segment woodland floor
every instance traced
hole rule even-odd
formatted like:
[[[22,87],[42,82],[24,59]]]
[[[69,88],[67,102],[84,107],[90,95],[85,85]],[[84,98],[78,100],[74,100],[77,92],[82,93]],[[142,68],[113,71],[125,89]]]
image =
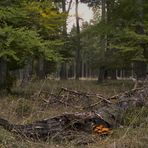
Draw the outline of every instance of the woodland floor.
[[[105,96],[110,96],[132,89],[134,84],[130,81],[107,81],[101,84],[97,84],[96,81],[77,81],[71,80],[67,81],[43,80],[44,81],[30,82],[27,86],[21,87],[17,87],[17,86],[13,88],[13,94],[9,95],[5,94],[4,92],[0,94],[0,117],[7,119],[13,123],[19,124],[23,124],[33,122],[31,121],[39,120],[62,114],[62,113],[67,112],[73,113],[74,112],[80,112],[83,110],[76,108],[73,106],[66,106],[63,104],[50,105],[43,99],[46,99],[45,96],[39,95],[37,94],[42,91],[47,91],[50,93],[56,93],[61,87],[65,87],[69,89],[81,91],[101,94]],[[112,133],[108,136],[97,139],[95,143],[92,143],[88,145],[74,145],[68,141],[58,141],[49,140],[45,142],[41,141],[36,142],[29,140],[23,139],[12,134],[0,128],[0,148],[57,148],[55,147],[64,148],[82,147],[97,148],[148,148],[148,109],[146,108],[140,109],[142,108],[137,108],[139,109],[132,110],[128,112],[125,115],[123,126],[117,129],[114,129]],[[88,102],[85,99],[80,102],[84,104]],[[98,135],[92,135],[93,137]]]

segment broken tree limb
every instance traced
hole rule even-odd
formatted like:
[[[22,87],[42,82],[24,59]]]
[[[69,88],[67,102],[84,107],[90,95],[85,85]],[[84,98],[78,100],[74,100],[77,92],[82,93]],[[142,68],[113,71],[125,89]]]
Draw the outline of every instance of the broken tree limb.
[[[57,135],[57,133],[72,131],[81,131],[89,133],[92,132],[93,128],[95,128],[96,125],[101,125],[102,129],[101,127],[100,131],[103,130],[103,127],[107,129],[108,128],[109,130],[110,126],[110,125],[102,119],[92,112],[88,112],[90,113],[78,113],[72,114],[66,113],[62,115],[51,118],[33,122],[32,124],[21,125],[17,125],[9,123],[7,120],[1,119],[0,120],[0,125],[5,129],[13,133],[21,135],[24,137],[29,137],[29,138],[46,140],[48,138],[52,138],[52,137]],[[107,131],[103,131],[102,133],[106,132]]]
[[[61,90],[71,93],[76,95],[83,96],[90,97],[94,96],[101,100],[102,100],[108,103],[112,103],[108,100],[106,100],[108,99],[103,96],[104,95],[99,94],[95,94],[91,93],[83,92],[72,90],[71,90],[67,88],[62,87]]]
[[[45,98],[43,98],[43,101],[49,104],[55,103],[59,103],[67,106],[73,106],[74,108],[78,108],[82,110],[85,109],[89,109],[90,107],[90,109],[95,106],[99,104],[104,103],[112,104],[112,103],[108,98],[103,96],[104,95],[99,94],[96,94],[85,92],[73,90],[67,88],[63,88],[63,86],[57,93],[53,94],[50,93],[46,91],[42,91],[41,94],[45,94]],[[81,106],[80,108],[79,104],[83,104],[86,106]],[[78,103],[81,102],[82,102],[83,100],[83,103]],[[96,101],[97,99],[97,103]]]
[[[124,96],[127,95],[131,95],[135,93],[135,92],[143,89],[143,87],[141,88],[131,89],[133,90],[122,92],[124,93],[117,94],[108,98],[108,100],[118,99],[120,97],[124,95]]]
[[[46,139],[55,137],[63,135],[67,135],[72,132],[98,133],[100,135],[104,134],[108,134],[111,129],[120,125],[123,115],[128,109],[132,107],[133,108],[138,106],[144,106],[148,105],[148,87],[144,87],[139,89],[129,91],[121,94],[116,97],[117,102],[113,103],[108,103],[101,107],[95,110],[90,112],[74,113],[65,113],[61,115],[54,117],[49,118],[34,122],[29,124],[21,125],[12,124],[6,120],[0,118],[0,126],[13,133],[21,135],[24,137],[28,137],[34,139],[41,139],[46,140]],[[60,91],[60,95],[58,95],[58,96],[60,100],[61,93]]]

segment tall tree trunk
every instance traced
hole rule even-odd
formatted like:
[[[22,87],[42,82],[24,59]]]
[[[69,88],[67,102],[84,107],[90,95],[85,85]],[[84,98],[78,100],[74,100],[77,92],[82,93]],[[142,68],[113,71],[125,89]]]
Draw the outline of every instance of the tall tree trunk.
[[[111,69],[111,78],[112,80],[116,80],[116,69]]]
[[[44,64],[44,59],[45,58],[41,57],[39,59],[39,71],[38,75],[39,73],[39,78],[42,79],[46,78],[45,77]]]
[[[142,61],[137,61],[134,63],[135,67],[135,72],[138,80],[139,79],[145,79],[146,77],[147,70],[147,66],[146,62]],[[141,34],[145,34],[143,23],[143,0],[139,0],[137,1],[139,5],[139,7],[142,9],[139,9],[139,23],[136,27],[136,33],[143,35]],[[143,55],[145,56],[146,47],[142,44],[140,45],[142,46],[144,50],[143,51]]]
[[[24,68],[19,70],[19,76],[20,74],[19,78],[21,83],[20,84],[21,86],[25,86],[31,79],[33,72],[33,61],[31,58],[29,59],[25,62],[25,64]],[[39,63],[37,66],[39,66],[37,68],[39,69],[40,67]],[[38,70],[37,74],[39,75],[39,70]]]
[[[99,69],[98,81],[99,83],[103,82],[105,77],[104,78],[105,74],[105,70],[104,66],[101,66]]]
[[[62,62],[64,63],[61,63],[60,74],[60,79],[62,80],[66,80],[68,78],[67,75],[67,71],[66,67],[67,69],[66,62]]]
[[[82,78],[84,78],[85,77],[84,72],[84,67],[85,63],[82,58],[82,69],[81,67]]]
[[[60,79],[62,80],[66,79],[65,80],[68,78],[66,72],[66,61],[63,61],[61,64],[60,75]],[[63,25],[63,37],[65,41],[67,37],[67,30],[66,19]],[[62,0],[62,12],[65,13],[66,13],[66,0]],[[64,44],[63,48],[66,48],[66,45]]]
[[[106,48],[107,40],[106,39],[106,35],[102,35],[101,38],[101,47],[100,51],[101,49],[101,54],[100,55],[102,59],[102,63],[100,65],[98,77],[98,81],[99,83],[104,81],[105,76],[104,78],[105,72],[104,59]],[[102,1],[101,6],[102,4],[102,10],[101,21],[104,23],[106,23],[106,0],[102,0],[101,3]]]
[[[80,1],[76,0],[76,9],[75,7],[76,15],[76,22],[77,36],[77,42],[76,57],[76,75],[75,79],[78,80],[79,80],[80,74],[80,28],[79,21],[78,8],[79,2]]]
[[[138,61],[134,63],[134,68],[137,79],[137,80],[140,79],[145,79],[146,77],[147,70],[147,66],[146,62]]]
[[[6,59],[5,61],[2,57],[0,60],[0,88],[5,88],[6,87],[5,84],[6,86],[7,72],[7,64]]]
[[[44,64],[45,64],[44,62],[44,58],[40,56],[37,60],[36,58],[35,69],[37,78],[42,79],[44,79],[46,76],[44,68]]]
[[[5,58],[1,58],[0,61],[0,89],[6,89],[7,93],[11,93],[11,88],[13,85],[14,80],[12,76],[10,75],[9,70],[6,59]]]

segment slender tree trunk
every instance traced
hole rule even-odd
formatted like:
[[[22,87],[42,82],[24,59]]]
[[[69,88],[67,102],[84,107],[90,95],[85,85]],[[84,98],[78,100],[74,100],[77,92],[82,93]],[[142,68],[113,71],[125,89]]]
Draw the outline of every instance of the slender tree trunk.
[[[39,78],[42,79],[46,78],[45,77],[44,64],[44,59],[45,58],[41,57],[39,59],[39,71],[38,75],[39,73]]]
[[[25,64],[24,68],[19,70],[19,74],[21,76],[19,78],[21,83],[20,84],[21,86],[25,86],[31,79],[33,72],[33,60],[32,59],[28,59]],[[39,72],[40,64],[36,65],[38,66],[38,73],[37,71],[38,77],[39,75],[40,70]]]
[[[39,57],[36,61],[35,65],[35,69],[37,78],[42,79],[44,79],[46,76],[44,68],[44,58],[43,57]]]
[[[6,87],[5,84],[6,86],[7,72],[7,63],[2,57],[0,60],[0,88],[5,88]]]
[[[112,69],[111,72],[111,78],[112,80],[116,80],[116,69]]]
[[[67,34],[67,30],[66,19],[63,26],[63,34],[66,38]],[[62,12],[65,13],[66,13],[66,0],[62,0]]]
[[[62,62],[64,63],[61,63],[60,74],[60,78],[61,80],[65,80],[69,77],[67,77],[67,72],[66,68],[67,68],[66,66],[66,62]]]
[[[106,48],[107,40],[106,39],[106,35],[102,35],[101,38],[101,55],[100,56],[102,57],[102,61],[101,65],[99,69],[98,80],[99,83],[104,81],[105,76],[104,78],[105,72],[104,59]],[[106,23],[106,0],[102,0],[101,3],[102,1],[102,17],[101,15],[102,18],[101,19],[103,23]]]
[[[82,58],[82,70],[81,68],[82,72],[81,71],[82,75],[82,79],[83,78],[85,77],[84,72],[84,67],[85,63]]]
[[[64,61],[61,63],[60,76],[61,81],[62,80],[66,80],[68,78],[66,72],[66,61]],[[65,41],[67,37],[67,28],[66,19],[63,25],[63,37]],[[66,13],[66,0],[62,0],[62,12],[65,13]],[[63,48],[66,48],[66,45],[64,44]]]
[[[98,81],[99,83],[104,81],[105,70],[104,66],[102,66],[99,68],[99,72]]]
[[[86,70],[86,78],[88,78],[88,61],[86,61],[85,70],[86,68],[85,72]]]
[[[73,74],[74,79],[76,76],[76,62],[74,60],[73,71],[74,73]]]
[[[140,79],[145,79],[146,77],[147,70],[147,66],[146,62],[138,61],[134,63],[135,75],[136,73],[137,80]]]
[[[138,61],[134,63],[135,67],[135,72],[138,80],[139,79],[145,79],[146,77],[147,70],[147,66],[146,62],[142,61]],[[143,23],[143,0],[138,0],[137,2],[139,3],[139,7],[141,7],[141,9],[139,9],[139,22],[140,22],[136,27],[136,31],[137,33],[143,35],[141,34],[145,34]],[[141,48],[142,46],[144,50],[143,51],[143,55],[145,56],[146,47],[142,44],[141,43]]]
[[[80,28],[79,21],[78,8],[79,2],[80,1],[76,0],[76,9],[75,7],[76,15],[76,22],[77,36],[77,42],[76,57],[76,75],[75,79],[78,80],[79,80],[80,74]]]
[[[11,93],[11,88],[13,85],[14,80],[12,76],[10,75],[9,70],[6,59],[5,58],[1,58],[0,61],[0,89],[6,89],[7,93]]]

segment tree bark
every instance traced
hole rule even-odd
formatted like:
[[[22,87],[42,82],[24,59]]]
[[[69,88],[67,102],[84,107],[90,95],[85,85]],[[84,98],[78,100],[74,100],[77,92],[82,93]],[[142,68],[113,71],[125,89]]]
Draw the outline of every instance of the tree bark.
[[[61,63],[60,74],[60,79],[63,80],[67,80],[68,76],[67,75],[67,69],[66,62],[62,62],[64,63]]]
[[[101,44],[100,55],[102,59],[102,64],[101,62],[99,70],[98,81],[99,83],[104,81],[105,75],[104,77],[105,72],[104,61],[106,48],[107,42],[106,35],[101,35],[101,43],[100,41]],[[106,23],[106,0],[102,0],[101,3],[102,7],[102,11],[101,20],[103,23]]]
[[[0,60],[0,88],[5,88],[6,86],[7,72],[7,64],[6,59],[5,61],[2,57]]]
[[[35,71],[37,78],[42,79],[44,79],[46,76],[44,68],[45,68],[44,65],[45,67],[44,63],[45,65],[44,61],[45,62],[43,57],[41,55],[40,58],[39,56],[37,60],[36,58],[35,67]]]
[[[137,61],[134,63],[135,67],[135,72],[138,80],[139,79],[144,79],[146,78],[147,70],[147,63],[143,61]],[[139,23],[136,27],[136,33],[141,34],[141,35],[145,34],[143,23],[143,0],[139,0],[137,1],[138,3],[140,8],[138,14],[139,12]],[[146,50],[147,50],[145,46],[141,43],[142,44],[140,44],[142,48],[143,46],[144,51],[143,49],[143,53],[144,57],[146,57],[145,52],[146,54]]]
[[[77,37],[77,41],[76,45],[77,43],[76,56],[76,75],[75,79],[78,80],[79,80],[80,74],[80,47],[81,49],[80,44],[80,28],[79,21],[78,8],[79,2],[80,1],[76,0],[76,6],[75,10],[76,14],[76,25]]]
[[[63,61],[61,64],[60,75],[60,79],[63,80],[67,80],[68,78],[67,74],[66,73],[66,61]],[[63,25],[63,35],[64,41],[66,41],[67,35],[67,24],[66,23],[67,19],[65,19],[65,21]],[[68,13],[66,10],[66,0],[62,0],[62,12],[64,13]],[[63,49],[66,49],[66,44],[64,44]],[[71,5],[70,3],[69,5]],[[70,9],[69,7],[68,9]]]
[[[102,83],[104,81],[105,77],[105,68],[106,67],[102,66],[99,68],[98,81],[100,83]]]

